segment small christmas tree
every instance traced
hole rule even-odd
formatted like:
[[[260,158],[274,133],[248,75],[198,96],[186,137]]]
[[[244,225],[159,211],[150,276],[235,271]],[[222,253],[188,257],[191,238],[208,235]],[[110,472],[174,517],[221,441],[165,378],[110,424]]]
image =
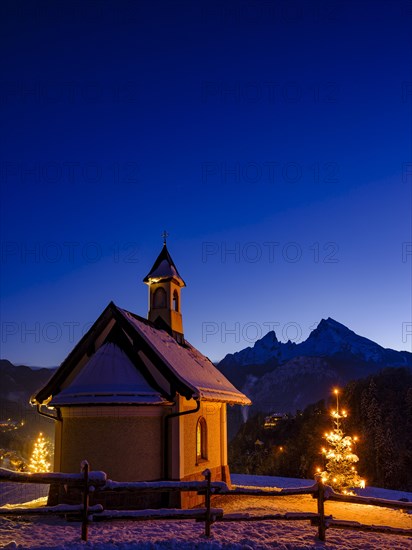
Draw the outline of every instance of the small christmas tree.
[[[50,464],[48,461],[49,456],[48,445],[42,433],[40,433],[34,445],[34,448],[31,457],[29,465],[29,471],[33,473],[40,472],[50,472]]]
[[[357,438],[345,435],[341,428],[341,419],[346,418],[347,414],[345,410],[339,411],[339,390],[335,389],[334,392],[336,396],[336,410],[330,413],[334,420],[334,429],[330,432],[325,434],[325,438],[329,445],[327,449],[323,448],[322,452],[326,460],[326,471],[321,472],[322,481],[328,484],[337,491],[346,494],[350,493],[352,488],[359,487],[365,487],[365,481],[360,478],[355,467],[355,463],[359,461],[358,457],[352,450]]]

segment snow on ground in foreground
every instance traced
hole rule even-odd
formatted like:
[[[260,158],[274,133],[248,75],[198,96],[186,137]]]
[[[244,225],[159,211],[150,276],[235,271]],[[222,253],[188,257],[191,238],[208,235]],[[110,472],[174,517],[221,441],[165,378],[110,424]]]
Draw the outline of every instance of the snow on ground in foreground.
[[[30,484],[16,483],[0,482],[0,506],[3,506],[7,504],[17,504],[34,500],[48,495],[49,485],[41,484]]]
[[[404,550],[412,548],[412,537],[406,537],[332,529],[328,529],[325,544],[316,539],[317,529],[307,521],[273,521],[217,523],[212,526],[213,538],[207,539],[203,537],[204,524],[190,520],[138,522],[120,521],[91,524],[89,528],[89,543],[82,543],[80,539],[80,524],[76,522],[68,523],[64,519],[53,517],[26,517],[19,520],[0,517],[0,548],[40,550],[117,550],[198,549],[253,550],[274,548],[285,550],[333,550],[376,550]],[[224,508],[226,512],[273,513],[284,511],[316,511],[315,502],[310,495],[271,498],[242,496],[216,497],[212,505]],[[325,502],[325,512],[339,519],[349,519],[371,524],[381,524],[395,527],[412,528],[412,516],[401,511],[362,505],[332,502]],[[313,480],[294,480],[287,478],[275,478],[263,476],[247,476],[233,475],[232,480],[235,484],[284,487],[313,485]],[[396,499],[402,496],[412,500],[412,493],[390,492],[396,494]],[[389,497],[386,491],[375,489],[374,496]]]
[[[279,487],[277,488],[306,487],[314,484],[314,480],[308,479],[278,477],[238,474],[231,474],[232,485],[248,485],[262,487]],[[367,487],[364,489],[356,489],[356,493],[360,496],[365,496],[393,500],[398,500],[402,498],[408,499],[408,501],[412,501],[412,493],[408,492],[371,487]]]

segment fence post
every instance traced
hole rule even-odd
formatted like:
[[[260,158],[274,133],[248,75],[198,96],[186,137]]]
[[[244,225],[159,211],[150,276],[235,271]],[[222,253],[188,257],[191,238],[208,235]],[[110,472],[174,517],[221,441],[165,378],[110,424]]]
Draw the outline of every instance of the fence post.
[[[211,477],[211,472],[208,468],[202,472],[206,480],[206,484],[205,503],[206,507],[205,520],[205,536],[210,538],[211,534]]]
[[[88,520],[89,510],[88,512],[89,506],[89,464],[87,460],[83,460],[81,464],[81,468],[83,472],[84,476],[83,499],[82,521],[81,534],[81,539],[87,542],[88,536]]]
[[[324,494],[325,494],[323,482],[320,475],[317,480],[318,491],[317,492],[317,505],[319,518],[318,531],[318,537],[320,541],[325,541],[326,528],[324,508]]]

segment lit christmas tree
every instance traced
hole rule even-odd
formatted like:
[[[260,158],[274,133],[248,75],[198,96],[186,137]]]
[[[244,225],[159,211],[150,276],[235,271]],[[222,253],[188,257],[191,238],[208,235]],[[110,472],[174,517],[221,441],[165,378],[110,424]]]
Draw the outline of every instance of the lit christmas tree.
[[[335,490],[345,494],[349,494],[353,488],[358,487],[365,488],[365,481],[359,476],[355,467],[355,463],[359,461],[358,456],[351,450],[358,438],[345,435],[341,428],[341,419],[346,418],[347,414],[345,410],[340,411],[338,398],[339,390],[335,389],[336,399],[336,410],[332,411],[331,415],[334,420],[334,429],[330,432],[325,434],[325,438],[329,445],[329,449],[322,448],[322,452],[326,460],[326,471],[321,472],[322,481],[331,486]],[[320,467],[317,471],[320,472]]]
[[[51,466],[47,459],[49,458],[48,444],[44,437],[42,433],[40,433],[34,445],[34,448],[31,457],[29,465],[29,471],[33,473],[40,472],[49,472]]]

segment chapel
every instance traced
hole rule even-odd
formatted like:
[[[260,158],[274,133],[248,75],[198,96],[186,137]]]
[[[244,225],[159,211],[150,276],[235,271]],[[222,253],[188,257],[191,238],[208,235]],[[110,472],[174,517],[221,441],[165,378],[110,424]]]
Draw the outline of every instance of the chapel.
[[[55,421],[55,448],[54,471],[71,473],[78,472],[82,460],[88,460],[92,469],[105,471],[110,479],[117,481],[194,480],[204,479],[201,473],[207,467],[212,473],[212,480],[230,482],[227,454],[227,404],[251,405],[249,398],[234,387],[206,356],[192,346],[184,337],[181,303],[181,291],[186,286],[173,261],[164,240],[162,250],[143,281],[148,287],[149,300],[148,317],[144,318],[110,302],[89,330],[69,354],[48,382],[32,399],[39,413],[49,416]],[[190,507],[200,503],[196,493],[180,493],[168,505]],[[134,507],[165,506],[152,495],[133,503]],[[60,493],[49,496],[49,504],[67,501],[69,497]],[[119,507],[119,496],[116,501],[104,504]]]

